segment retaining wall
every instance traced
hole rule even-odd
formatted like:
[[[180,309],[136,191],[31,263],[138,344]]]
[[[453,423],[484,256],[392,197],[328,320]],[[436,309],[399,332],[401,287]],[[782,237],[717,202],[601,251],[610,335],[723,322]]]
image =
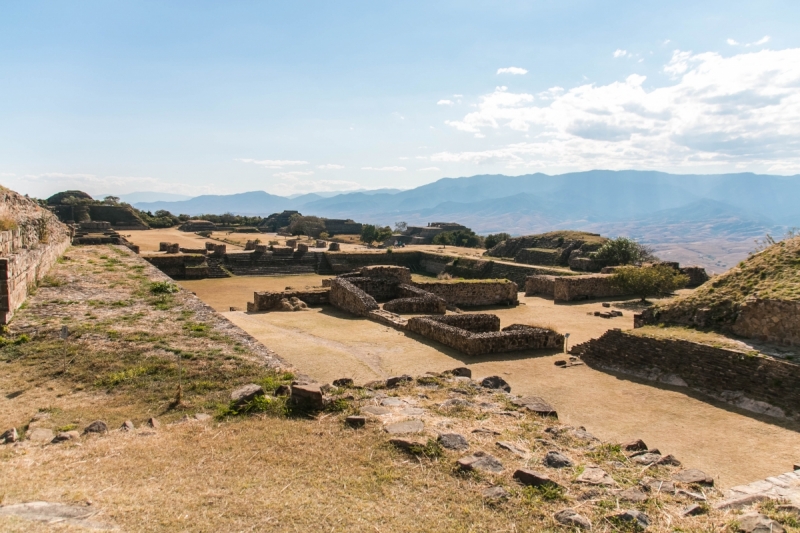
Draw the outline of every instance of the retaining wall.
[[[452,281],[422,282],[413,284],[418,288],[444,299],[448,304],[461,307],[496,305],[518,305],[518,286],[513,282],[506,280],[469,281],[459,280]]]
[[[555,276],[530,276],[526,279],[525,292],[527,296],[536,295],[551,297],[556,301],[573,301],[600,298],[623,296],[624,292],[612,284],[612,275],[600,274],[587,274],[589,275],[566,276],[561,277]]]
[[[321,305],[329,303],[329,298],[330,288],[315,288],[304,290],[292,290],[273,292],[268,291],[258,292],[254,292],[254,298],[253,302],[247,302],[247,312],[253,312],[277,310],[281,308],[281,300],[285,299],[298,298],[308,305]]]
[[[371,296],[345,279],[339,278],[334,278],[331,282],[329,297],[329,303],[338,308],[351,313],[361,316],[367,316],[372,311],[380,309],[375,299]]]
[[[634,335],[617,330],[609,330],[601,337],[573,347],[569,352],[580,356],[587,365],[597,368],[606,368],[636,375],[644,378],[672,384],[686,386],[747,409],[776,416],[791,416],[796,418],[800,409],[800,365],[794,363],[681,340],[658,339]]]
[[[800,302],[796,301],[755,299],[744,301],[739,308],[739,314],[731,329],[734,334],[749,338],[755,338],[763,341],[789,345],[800,345]]]
[[[70,228],[61,223],[53,213],[40,207],[34,201],[7,189],[0,188],[0,217],[7,225],[16,225],[15,229],[0,231],[0,323],[7,324],[26,299],[30,288],[36,285],[70,244]]]

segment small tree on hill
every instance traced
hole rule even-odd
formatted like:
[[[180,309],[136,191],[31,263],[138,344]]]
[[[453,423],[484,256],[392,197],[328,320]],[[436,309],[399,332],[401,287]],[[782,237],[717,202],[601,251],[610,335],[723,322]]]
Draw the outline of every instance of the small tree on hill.
[[[511,238],[510,234],[506,233],[498,233],[496,234],[491,234],[485,237],[485,248],[490,249],[502,242]]]
[[[360,240],[366,244],[369,245],[377,241],[381,242],[391,237],[393,232],[389,226],[381,227],[369,224],[362,225],[362,230]]]
[[[396,222],[395,225],[394,231],[397,233],[402,233],[406,231],[408,226],[406,222],[404,221],[399,221],[401,222]]]
[[[623,292],[639,296],[643,302],[650,296],[668,295],[678,289],[685,287],[689,281],[688,277],[671,267],[664,265],[657,265],[646,267],[625,266],[617,268],[612,277],[611,282]]]
[[[612,266],[627,265],[644,262],[657,260],[652,249],[640,243],[635,240],[624,237],[620,237],[608,241],[604,244],[595,252],[591,256],[594,261],[604,266]]]

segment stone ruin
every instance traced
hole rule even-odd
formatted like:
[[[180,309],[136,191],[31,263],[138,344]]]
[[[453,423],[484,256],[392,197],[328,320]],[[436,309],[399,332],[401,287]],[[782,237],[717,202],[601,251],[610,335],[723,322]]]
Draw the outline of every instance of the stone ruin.
[[[455,306],[454,302],[466,307],[472,305],[512,305],[517,303],[517,285],[506,280],[419,283],[412,282],[410,270],[404,267],[379,265],[363,267],[359,270],[323,281],[323,287],[275,292],[255,292],[253,301],[247,304],[248,312],[287,310],[284,302],[295,298],[309,305],[329,304],[349,313],[381,323],[399,330],[412,332],[454,348],[468,355],[474,355],[528,349],[557,349],[563,347],[564,337],[552,330],[517,324],[501,329],[499,316],[488,314],[463,314]],[[406,320],[400,314],[426,315]],[[448,307],[460,314],[447,315]]]
[[[334,251],[338,252],[339,250],[340,252],[340,244],[337,242],[331,242],[328,246],[328,250],[333,252]]]
[[[216,230],[216,225],[212,222],[206,220],[196,219],[192,219],[185,222],[178,227],[179,230],[187,232],[214,231]]]
[[[113,229],[111,223],[106,221],[87,221],[81,223],[73,230],[72,241],[72,245],[91,245],[112,244],[125,246],[138,254],[140,251],[140,247],[130,242],[123,236]]]

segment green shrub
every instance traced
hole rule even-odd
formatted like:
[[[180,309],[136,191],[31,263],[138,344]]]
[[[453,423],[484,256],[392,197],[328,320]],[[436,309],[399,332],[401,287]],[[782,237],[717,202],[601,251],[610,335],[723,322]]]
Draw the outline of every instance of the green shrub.
[[[617,268],[610,281],[623,292],[639,296],[643,302],[649,296],[668,295],[678,289],[686,286],[689,280],[688,276],[682,274],[671,267],[664,265],[658,265],[649,267],[637,267],[629,266]]]
[[[175,293],[179,291],[179,287],[171,282],[163,281],[156,282],[150,282],[150,292],[155,295],[170,294]]]

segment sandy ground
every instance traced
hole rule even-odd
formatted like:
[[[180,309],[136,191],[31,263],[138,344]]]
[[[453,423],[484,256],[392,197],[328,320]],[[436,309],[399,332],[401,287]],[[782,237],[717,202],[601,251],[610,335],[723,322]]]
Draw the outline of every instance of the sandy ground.
[[[347,376],[361,382],[402,373],[417,374],[467,365],[476,377],[496,374],[505,377],[516,394],[545,396],[557,409],[562,422],[583,426],[601,438],[611,440],[644,439],[650,446],[675,455],[687,465],[702,468],[713,474],[721,486],[726,487],[789,471],[800,458],[800,425],[754,415],[680,388],[652,384],[628,377],[597,371],[581,365],[561,370],[552,363],[564,356],[553,352],[527,351],[472,358],[412,334],[402,333],[368,320],[356,318],[328,306],[303,312],[248,314],[240,311],[226,312],[232,306],[242,309],[255,290],[280,290],[289,287],[318,286],[321,275],[277,277],[247,277],[179,282],[298,368],[324,382]],[[550,300],[521,296],[522,306],[490,310],[499,315],[503,326],[515,323],[551,325],[561,332],[571,332],[571,344],[599,336],[609,328],[632,328],[632,314],[608,320],[586,314],[602,308],[599,302],[557,306]]]
[[[135,244],[139,245],[142,252],[154,251],[158,251],[160,242],[178,243],[181,247],[192,248],[203,248],[205,242],[213,241],[223,243],[217,239],[225,237],[226,233],[217,232],[212,235],[212,239],[202,237],[194,233],[181,231],[176,228],[166,228],[168,229],[122,231],[122,233],[130,241]],[[226,242],[229,251],[240,250],[244,248]]]

